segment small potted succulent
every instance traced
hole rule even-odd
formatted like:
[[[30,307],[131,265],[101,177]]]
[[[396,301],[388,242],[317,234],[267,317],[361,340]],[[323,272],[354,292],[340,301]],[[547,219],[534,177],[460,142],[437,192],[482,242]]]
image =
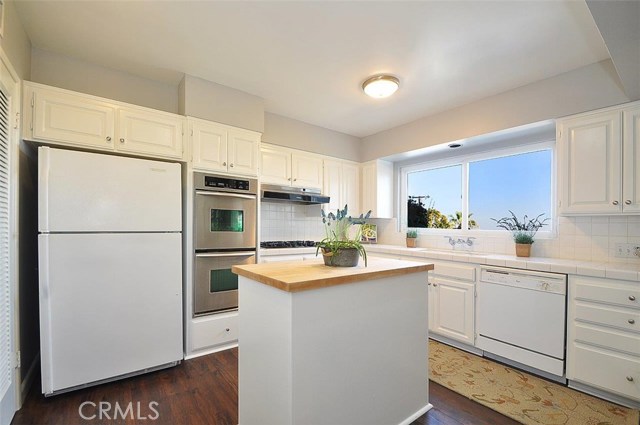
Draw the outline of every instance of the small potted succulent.
[[[418,233],[416,229],[408,229],[406,235],[406,246],[410,248],[412,248],[416,247],[416,245]]]
[[[513,212],[509,210],[511,216],[498,219],[490,218],[497,223],[497,227],[502,228],[511,232],[516,246],[516,256],[521,257],[530,257],[531,250],[531,246],[534,242],[534,236],[540,228],[546,225],[546,223],[549,219],[548,217],[541,220],[541,218],[545,213],[541,214],[529,220],[526,214],[520,222]]]
[[[354,218],[348,215],[348,207],[346,204],[343,210],[338,209],[336,213],[331,212],[327,214],[321,209],[322,221],[325,226],[326,237],[317,244],[316,256],[322,249],[322,253],[325,265],[329,266],[348,267],[354,267],[358,265],[359,258],[363,257],[366,267],[367,263],[367,257],[366,252],[361,242],[362,234],[362,226],[358,226],[355,235],[350,236],[350,229],[353,224],[364,224],[364,221],[370,217],[371,211],[364,215]]]

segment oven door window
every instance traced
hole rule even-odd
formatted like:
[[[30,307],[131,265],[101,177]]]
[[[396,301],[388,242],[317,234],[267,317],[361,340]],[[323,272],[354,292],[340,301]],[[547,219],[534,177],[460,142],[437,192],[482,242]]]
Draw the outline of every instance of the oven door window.
[[[229,269],[224,269],[220,270],[210,270],[209,289],[210,293],[225,292],[223,291],[238,290],[238,276]]]
[[[215,209],[210,209],[210,232],[244,232],[244,210]]]

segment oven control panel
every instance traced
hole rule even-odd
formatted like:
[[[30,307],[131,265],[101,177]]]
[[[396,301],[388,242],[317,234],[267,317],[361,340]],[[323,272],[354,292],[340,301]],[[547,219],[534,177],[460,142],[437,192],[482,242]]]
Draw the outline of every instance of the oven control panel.
[[[240,190],[248,191],[250,186],[248,180],[242,180],[209,176],[204,177],[205,182],[205,186],[215,188],[222,188]]]
[[[222,175],[208,174],[198,172],[194,172],[194,185],[196,190],[218,191],[227,192],[249,194],[256,194],[257,190],[257,179],[247,178],[235,178]]]

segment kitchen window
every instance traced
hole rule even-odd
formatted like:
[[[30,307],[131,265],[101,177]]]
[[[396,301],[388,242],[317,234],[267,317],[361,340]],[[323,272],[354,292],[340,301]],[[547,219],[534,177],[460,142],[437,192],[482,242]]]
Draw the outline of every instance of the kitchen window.
[[[492,219],[508,216],[510,209],[519,219],[526,215],[531,219],[542,213],[546,217],[553,217],[554,144],[550,142],[453,158],[442,161],[405,166],[401,168],[401,229],[412,228],[424,229],[421,233],[439,232],[444,229],[449,233],[457,229],[469,232],[488,231],[501,231]],[[541,234],[549,233],[552,227],[548,225]]]

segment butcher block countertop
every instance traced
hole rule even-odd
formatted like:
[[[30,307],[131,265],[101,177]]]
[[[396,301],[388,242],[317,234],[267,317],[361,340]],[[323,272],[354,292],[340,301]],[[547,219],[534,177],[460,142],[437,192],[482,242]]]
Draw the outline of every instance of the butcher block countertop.
[[[292,261],[232,266],[232,272],[253,280],[287,292],[297,292],[344,284],[427,271],[434,269],[434,265],[429,263],[421,263],[393,259],[369,258],[367,268],[360,260],[360,265],[356,267],[335,267],[325,266],[322,259],[309,261]]]

